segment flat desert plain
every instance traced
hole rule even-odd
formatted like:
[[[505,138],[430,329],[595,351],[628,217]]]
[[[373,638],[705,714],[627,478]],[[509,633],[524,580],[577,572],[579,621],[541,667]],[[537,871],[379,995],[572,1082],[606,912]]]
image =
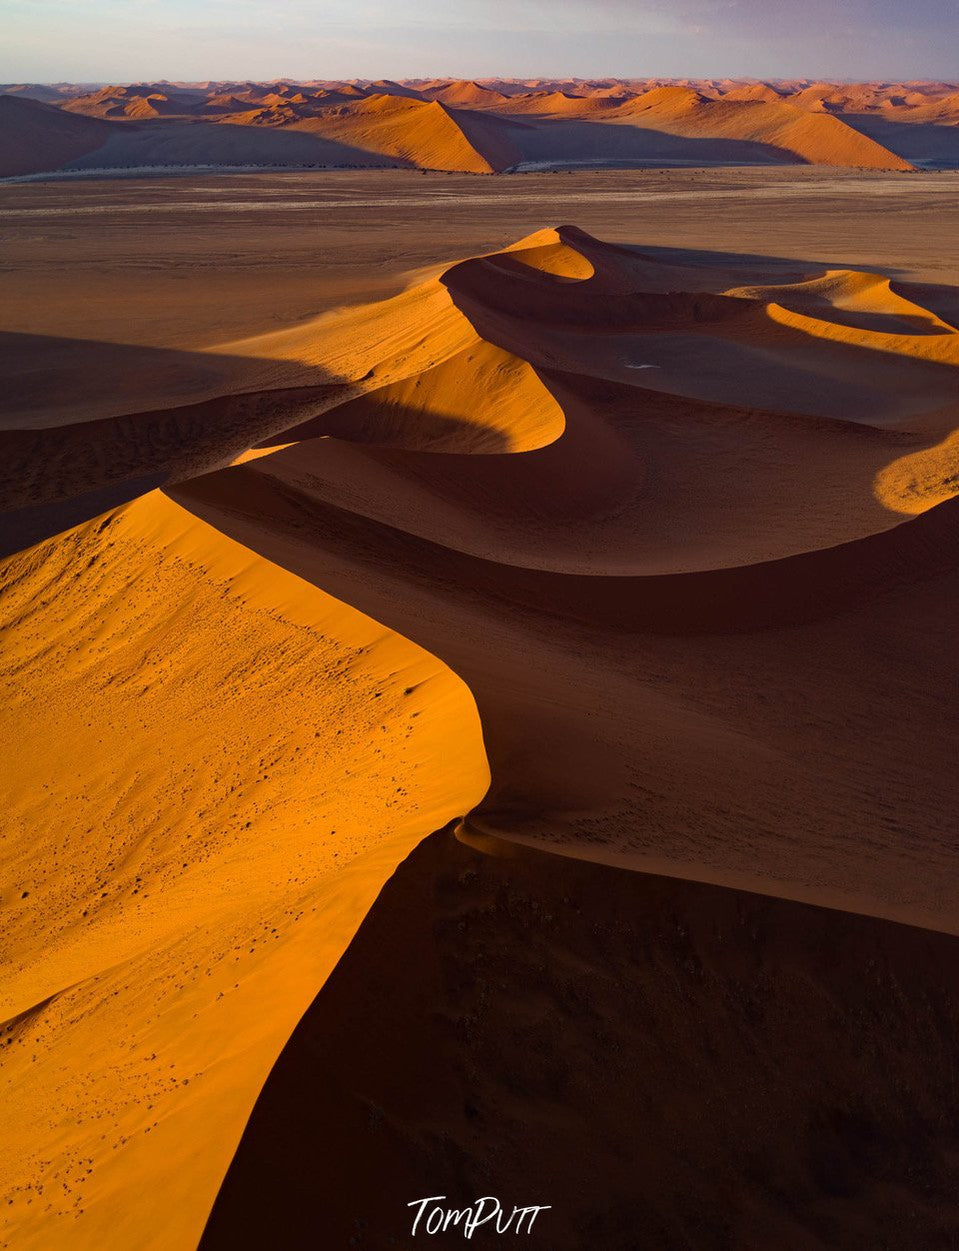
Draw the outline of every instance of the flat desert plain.
[[[432,1195],[548,1206],[526,1242],[559,1251],[691,1248],[948,1248],[959,1242],[959,866],[955,846],[959,441],[959,174],[782,168],[517,174],[494,178],[391,170],[25,183],[0,187],[3,561],[1,566],[4,853],[0,1145],[2,1238],[16,1251],[409,1245],[410,1202]]]

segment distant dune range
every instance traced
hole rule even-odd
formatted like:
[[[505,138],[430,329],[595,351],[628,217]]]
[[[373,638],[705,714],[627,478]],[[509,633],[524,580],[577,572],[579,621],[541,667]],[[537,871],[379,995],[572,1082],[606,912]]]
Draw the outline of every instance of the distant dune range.
[[[915,951],[948,952],[959,927],[959,871],[953,845],[959,571],[958,328],[879,273],[614,246],[567,225],[449,266],[395,297],[190,355],[177,382],[166,361],[144,378],[144,411],[2,432],[3,494],[8,510],[74,507],[70,528],[51,511],[43,539],[2,562],[4,738],[20,745],[24,766],[4,777],[3,803],[11,833],[5,896],[4,1067],[3,1221],[18,1248],[195,1247],[269,1069],[399,861],[429,833],[452,822],[470,847],[504,855],[517,843],[591,865],[542,894],[545,927],[573,890],[603,900],[598,866],[678,879],[660,893],[613,887],[619,921],[641,905],[677,938],[663,986],[690,984],[719,1022],[746,1021],[770,1090],[777,1046],[847,985],[822,955],[841,934],[884,934],[880,969],[850,1010],[883,1023],[876,1056],[924,1056],[894,1111],[919,1139],[950,1100],[951,1062],[930,1047],[946,993],[928,972],[907,984]],[[830,1190],[832,1158],[854,1154],[875,1056],[846,1063],[845,1103],[823,1086],[809,1151],[761,1192],[791,1214]],[[778,991],[741,1006],[739,937],[711,973],[733,987],[713,1001],[696,969],[706,940],[682,930],[708,895],[715,931],[814,935],[795,966],[785,937],[768,950],[787,969]],[[609,917],[568,923],[545,964],[571,950],[566,1005],[572,1020],[603,1019],[580,972]],[[896,1155],[890,1189],[909,1198],[919,1248],[945,1235],[923,1179]],[[669,1090],[642,1070],[621,1114],[669,1121]],[[878,1248],[886,1206],[875,1202],[827,1227]],[[384,114],[428,116],[430,140],[458,112],[400,94]],[[394,952],[397,984],[412,977],[424,938],[404,930]],[[438,959],[454,949],[458,902],[446,894]],[[727,1167],[751,1196],[756,1159],[727,1151]],[[697,1211],[717,1202],[691,1166],[680,1171]],[[935,1183],[948,1173],[949,1131],[937,1123]],[[744,1217],[755,1246],[772,1227],[762,1204]],[[575,1152],[555,1167],[574,1208]],[[658,1208],[661,1247],[689,1244]],[[104,511],[87,493],[117,488],[128,502]],[[610,1037],[585,1031],[583,1071]],[[377,128],[385,107],[366,98],[356,116]],[[602,1246],[629,1247],[621,1212]],[[222,1205],[209,1237],[236,1241]],[[668,94],[680,117],[708,106]],[[630,969],[648,965],[642,944],[623,957]],[[663,1014],[689,1018],[676,1002],[663,990]],[[417,1178],[433,1155],[403,1157]],[[319,1087],[340,1077],[310,1061]]]
[[[959,168],[959,85],[942,83],[855,84],[637,80],[572,82],[370,82],[139,84],[96,88],[18,84],[0,85],[0,178],[46,172],[191,166],[374,167],[382,165],[486,174],[517,169],[572,166],[723,165],[794,163],[907,171],[919,165]],[[81,117],[104,123],[99,127],[79,123]]]

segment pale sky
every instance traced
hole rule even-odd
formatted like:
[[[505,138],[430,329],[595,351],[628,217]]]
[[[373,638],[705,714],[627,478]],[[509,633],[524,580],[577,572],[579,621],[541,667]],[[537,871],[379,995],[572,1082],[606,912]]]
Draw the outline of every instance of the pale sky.
[[[123,82],[166,78],[170,80],[381,77],[604,76],[714,76],[959,79],[959,0],[267,0],[0,0],[0,82],[46,81]]]

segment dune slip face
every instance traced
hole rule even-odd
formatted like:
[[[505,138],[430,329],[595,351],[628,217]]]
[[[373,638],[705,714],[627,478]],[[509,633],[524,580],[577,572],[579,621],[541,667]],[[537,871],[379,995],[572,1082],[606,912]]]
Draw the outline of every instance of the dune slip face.
[[[396,1097],[374,1150],[403,1159],[383,1192],[424,1185],[435,1163],[468,1188],[491,1180],[492,1110],[507,1112],[506,1168],[559,1128],[559,1143],[581,1130],[604,1048],[628,1052],[653,1012],[664,1033],[645,1038],[628,1098],[601,1103],[616,1206],[605,1214],[554,1150],[535,1177],[575,1209],[549,1246],[633,1247],[627,1119],[653,1118],[644,1206],[658,1248],[695,1244],[730,1188],[745,1196],[723,1244],[825,1246],[834,1238],[880,1247],[900,1193],[916,1206],[918,1237],[951,1237],[940,1203],[951,1182],[949,1045],[959,871],[954,845],[955,616],[959,601],[959,338],[956,291],[904,282],[895,271],[616,242],[566,224],[422,273],[398,294],[186,351],[118,352],[115,396],[90,392],[59,415],[32,390],[1,437],[7,554],[0,563],[4,737],[17,761],[2,777],[5,842],[0,1163],[3,1237],[12,1249],[230,1246],[283,1204],[284,1175],[297,1187],[288,1246],[310,1245],[304,1172],[337,1233],[356,1237],[365,1137],[384,1121],[369,1069],[378,977],[409,989],[378,1062]],[[342,91],[322,106],[354,145],[410,116],[423,144],[470,132],[472,149],[514,141],[499,114],[540,126],[516,92],[442,82],[413,91]],[[749,1068],[728,1037],[758,1058],[762,1132],[800,1116],[804,1146],[719,1164],[727,1144],[693,1125],[696,1072],[741,1104]],[[841,1074],[803,1095],[801,1063],[775,1081],[784,1041],[833,999],[876,1046],[860,1064],[835,1021],[808,1042],[806,1064],[842,1050]],[[607,107],[668,116],[685,139],[716,109],[759,109],[782,140],[777,100],[690,97],[650,86]],[[286,1166],[253,1182],[307,1063],[313,1128],[297,1123]],[[418,1038],[443,1071],[421,1120],[413,1112]],[[687,1155],[666,1161],[673,1079],[682,1087]],[[926,1054],[924,1080],[895,1098],[883,1093],[882,1065],[913,1072]],[[891,1124],[930,1144],[923,1189]],[[494,1017],[474,984],[487,957],[500,978]],[[547,1040],[549,1014],[565,1020],[580,1067]],[[616,983],[647,986],[615,1025]],[[523,1139],[524,1102],[540,1093],[549,1109]],[[343,1128],[345,1163],[325,1176],[318,1165]],[[715,1023],[724,1055],[706,1048],[687,1018]],[[404,1233],[377,1210],[370,1248]],[[507,952],[543,920],[511,981]],[[481,111],[489,129],[460,124],[464,107]],[[680,1211],[654,1198],[664,1187],[684,1196]],[[909,985],[910,961],[941,962]],[[351,1050],[351,1013],[369,1030]],[[55,116],[91,121],[78,101]],[[542,1067],[521,1057],[540,1038]],[[921,1247],[900,1224],[897,1247]]]
[[[201,1251],[217,1251],[275,1238],[279,1211],[284,1245],[305,1251],[317,1238],[317,1174],[330,1178],[323,1197],[323,1226],[333,1246],[404,1246],[403,1214],[410,1195],[501,1196],[508,1217],[514,1200],[551,1202],[520,1245],[570,1251],[584,1248],[869,1247],[923,1251],[955,1240],[955,1095],[950,1076],[956,1042],[956,939],[861,917],[518,849],[484,854],[443,830],[418,847],[391,878],[339,966],[302,1019],[264,1087],[204,1233]],[[315,1134],[318,1123],[340,1128],[335,1157]],[[320,1085],[311,1074],[333,1056],[339,1082]],[[454,1227],[434,1245],[462,1246],[463,1234]],[[385,947],[401,952],[386,965]]]

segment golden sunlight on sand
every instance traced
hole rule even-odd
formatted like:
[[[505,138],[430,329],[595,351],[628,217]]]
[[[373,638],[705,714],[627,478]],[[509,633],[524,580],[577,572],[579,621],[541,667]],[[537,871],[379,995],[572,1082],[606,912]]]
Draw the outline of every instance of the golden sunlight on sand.
[[[338,959],[390,873],[419,839],[480,799],[489,780],[475,707],[466,687],[424,651],[222,535],[157,492],[11,560],[4,569],[3,738],[24,746],[21,770],[4,776],[3,801],[9,832],[5,895],[3,1007],[3,1222],[18,1248],[194,1247],[248,1114],[276,1054]]]

